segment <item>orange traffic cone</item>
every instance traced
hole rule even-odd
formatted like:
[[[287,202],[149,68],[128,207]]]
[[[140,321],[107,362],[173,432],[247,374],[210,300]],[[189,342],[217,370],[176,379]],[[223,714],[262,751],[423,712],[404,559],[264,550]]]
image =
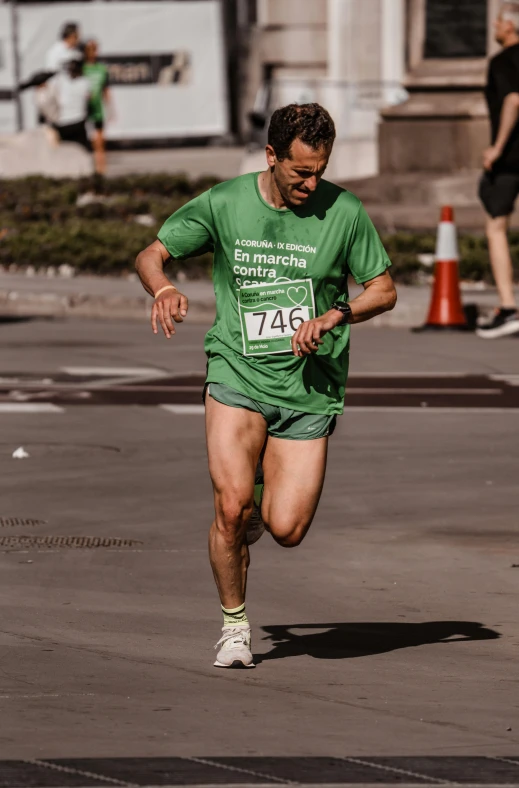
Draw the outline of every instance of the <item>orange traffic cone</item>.
[[[460,293],[458,270],[459,255],[458,251],[456,227],[454,223],[452,206],[444,206],[441,210],[441,216],[437,234],[433,290],[428,316],[425,324],[421,330],[468,330],[468,324],[461,300]]]

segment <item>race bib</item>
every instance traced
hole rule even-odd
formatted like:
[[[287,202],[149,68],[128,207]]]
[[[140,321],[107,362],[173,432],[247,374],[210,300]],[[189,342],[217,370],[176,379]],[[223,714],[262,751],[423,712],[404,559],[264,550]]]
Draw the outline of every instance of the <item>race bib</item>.
[[[315,306],[312,279],[304,279],[264,284],[242,286],[239,290],[239,298],[238,303],[243,343],[243,355],[252,356],[292,352],[291,338],[302,323],[315,317]]]

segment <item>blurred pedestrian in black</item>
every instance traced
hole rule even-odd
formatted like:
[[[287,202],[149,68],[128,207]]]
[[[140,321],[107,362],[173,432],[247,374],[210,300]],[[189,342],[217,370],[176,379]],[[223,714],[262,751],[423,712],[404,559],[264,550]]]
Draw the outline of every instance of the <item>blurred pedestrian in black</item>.
[[[519,191],[519,2],[504,2],[495,24],[495,39],[504,49],[490,61],[486,91],[486,96],[490,115],[492,144],[483,153],[484,174],[481,180],[479,194],[487,214],[486,230],[491,264],[500,300],[500,306],[492,320],[477,330],[478,336],[491,339],[519,333],[519,315],[513,287],[513,270],[507,235],[510,217]]]

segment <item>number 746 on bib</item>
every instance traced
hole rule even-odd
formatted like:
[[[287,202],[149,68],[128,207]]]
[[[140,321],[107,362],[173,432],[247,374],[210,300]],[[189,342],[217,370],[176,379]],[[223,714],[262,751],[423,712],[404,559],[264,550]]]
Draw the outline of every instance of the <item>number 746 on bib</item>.
[[[291,338],[302,323],[313,318],[315,313],[313,288],[311,280],[298,280],[287,283],[264,284],[242,287],[239,292],[239,303],[244,355],[261,355],[291,352]]]

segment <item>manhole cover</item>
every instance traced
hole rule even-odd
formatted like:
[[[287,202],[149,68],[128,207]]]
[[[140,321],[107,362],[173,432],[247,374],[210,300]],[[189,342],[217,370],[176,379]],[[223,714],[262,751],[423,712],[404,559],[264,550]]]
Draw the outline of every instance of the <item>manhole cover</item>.
[[[32,526],[43,525],[48,521],[29,518],[7,517],[0,517],[0,527]]]
[[[0,539],[0,547],[21,548],[53,547],[68,548],[84,548],[121,547],[121,548],[138,546],[143,543],[138,540],[126,539],[111,537],[67,536],[2,536]]]

